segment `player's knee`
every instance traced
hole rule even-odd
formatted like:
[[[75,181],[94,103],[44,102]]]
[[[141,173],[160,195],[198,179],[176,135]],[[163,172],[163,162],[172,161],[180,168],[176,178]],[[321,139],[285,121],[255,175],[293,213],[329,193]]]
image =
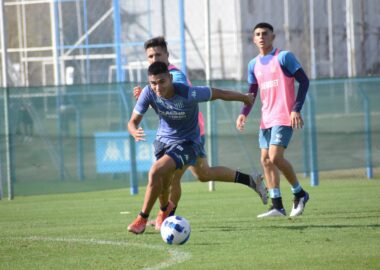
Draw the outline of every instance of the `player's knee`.
[[[197,175],[197,179],[201,182],[207,182],[213,179],[210,178],[210,175],[207,173],[202,173]]]
[[[165,166],[162,164],[158,162],[154,162],[149,172],[150,174],[155,175],[163,175],[167,173],[166,170]]]
[[[160,166],[155,164],[153,164],[149,172],[149,179],[154,179],[154,180],[157,184],[162,185],[161,179],[165,178],[166,173],[164,169]]]
[[[260,159],[262,166],[266,167],[270,165],[271,164],[271,160],[267,157],[263,158],[261,158],[261,161]]]
[[[277,165],[282,162],[283,158],[280,156],[275,155],[270,157],[270,162],[274,164],[275,165]]]

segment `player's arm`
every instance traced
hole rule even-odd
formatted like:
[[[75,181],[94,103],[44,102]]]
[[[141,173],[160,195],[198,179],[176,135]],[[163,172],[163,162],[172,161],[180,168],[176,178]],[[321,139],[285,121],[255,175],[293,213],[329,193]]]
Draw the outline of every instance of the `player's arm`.
[[[145,113],[149,107],[150,103],[149,102],[149,90],[148,86],[143,89],[139,98],[135,106],[127,126],[129,132],[135,139],[137,141],[145,140],[145,134],[144,130],[140,127],[139,127]]]
[[[301,67],[300,69],[299,69],[295,72],[294,76],[296,80],[299,84],[296,100],[294,105],[293,106],[290,118],[291,118],[291,124],[293,128],[302,128],[304,123],[300,112],[303,106],[307,93],[309,86],[309,79]]]
[[[216,100],[218,99],[226,101],[238,101],[242,102],[247,105],[252,105],[253,103],[253,95],[250,93],[245,94],[238,92],[234,91],[224,90],[216,88],[211,88],[211,99],[209,100]]]
[[[134,111],[127,125],[129,133],[134,137],[136,141],[144,141],[146,136],[144,131],[141,126],[140,128],[139,126],[142,120],[143,117],[144,116],[139,114]]]
[[[239,116],[237,117],[236,124],[236,128],[239,130],[243,132],[246,121],[246,119],[250,112],[252,108],[258,92],[258,84],[254,83],[255,84],[250,84],[248,92],[249,94],[250,92],[253,96],[253,103],[250,105],[244,105]]]
[[[309,80],[302,68],[296,71],[294,75],[295,80],[299,83],[298,91],[295,103],[291,111],[300,112],[304,103],[307,93],[309,86]]]
[[[137,101],[142,91],[142,88],[140,86],[136,86],[135,88],[134,86],[133,92],[133,96],[134,96]]]

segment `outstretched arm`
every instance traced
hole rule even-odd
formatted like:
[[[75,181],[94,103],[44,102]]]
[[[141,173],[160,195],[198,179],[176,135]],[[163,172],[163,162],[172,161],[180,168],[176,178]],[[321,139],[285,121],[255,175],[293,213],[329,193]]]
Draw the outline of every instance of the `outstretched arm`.
[[[258,84],[250,84],[249,87],[248,93],[252,93],[253,95],[253,103],[250,105],[244,105],[239,116],[237,117],[236,124],[236,128],[241,131],[243,132],[246,121],[246,119],[252,108],[256,97],[258,92]]]
[[[224,90],[216,88],[211,88],[212,94],[211,100],[222,99],[220,100],[229,101],[237,101],[244,102],[244,104],[248,105],[252,105],[254,100],[253,95],[249,93],[247,94],[243,94],[239,92],[234,91]]]

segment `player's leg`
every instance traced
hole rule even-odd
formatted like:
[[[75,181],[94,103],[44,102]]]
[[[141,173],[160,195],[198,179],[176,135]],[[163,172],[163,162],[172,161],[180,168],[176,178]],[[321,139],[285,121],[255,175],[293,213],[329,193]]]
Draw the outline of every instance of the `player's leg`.
[[[160,223],[161,215],[162,217],[162,212],[165,212],[169,206],[169,201],[172,203],[169,208],[172,208],[170,214],[169,212],[169,216],[170,216],[174,215],[178,205],[181,195],[181,185],[180,181],[182,176],[186,170],[186,168],[180,170],[176,170],[173,175],[172,178],[170,185],[168,188],[163,190],[159,197],[160,206],[160,210],[157,215],[156,219],[148,221],[148,225],[156,227],[157,221],[158,218],[158,223]]]
[[[261,164],[263,168],[269,195],[272,205],[268,211],[262,214],[258,215],[258,218],[274,217],[279,216],[285,216],[285,211],[282,202],[281,194],[280,189],[280,179],[278,170],[275,165],[271,161],[269,152],[271,139],[271,135],[272,129],[271,128],[267,129],[261,129],[259,135],[259,143],[261,150]]]
[[[154,226],[156,230],[160,230],[161,226],[163,222],[166,217],[174,215],[178,205],[181,195],[181,187],[180,182],[181,178],[185,171],[186,171],[187,167],[182,169],[176,170],[171,177],[170,186],[166,189],[159,195],[160,209],[157,214],[156,219],[148,222],[148,225]]]
[[[237,172],[229,168],[221,166],[210,167],[209,165],[206,157],[198,157],[196,160],[195,164],[189,167],[192,173],[199,181],[204,182],[212,181],[229,182],[233,182],[235,181],[235,177]],[[249,178],[248,174],[246,178]]]
[[[268,211],[262,214],[258,215],[258,218],[285,216],[285,211],[282,202],[280,187],[280,179],[278,170],[274,164],[270,161],[269,154],[269,150],[264,148],[263,148],[261,152],[261,161],[264,172],[269,195],[270,199],[271,199],[272,205]]]
[[[169,215],[174,215],[181,197],[182,192],[181,185],[181,179],[187,168],[180,170],[176,170],[173,177],[170,189],[170,194],[169,198],[170,200],[175,206],[172,211]]]
[[[256,180],[251,176],[247,174],[222,166],[216,166],[210,167],[206,158],[207,157],[198,157],[195,164],[189,167],[192,173],[199,181],[204,182],[212,181],[225,182],[233,182],[243,184],[251,188],[256,191],[265,205],[267,202],[267,192],[265,187],[262,182],[262,178]]]
[[[285,148],[281,146],[274,146],[269,150],[271,151],[270,155],[272,161],[276,166],[283,174],[291,186],[292,193],[294,194],[293,204],[292,209],[290,215],[292,217],[297,216],[302,214],[304,210],[306,204],[309,199],[309,194],[305,191],[303,189],[297,178],[296,174],[290,162],[286,160],[284,156]]]
[[[187,168],[189,163],[192,163],[195,159],[195,155],[190,142],[182,142],[182,143],[167,145],[164,148],[165,154],[169,156],[174,160],[175,164],[175,171],[170,177],[171,188],[170,193],[170,198],[168,201],[168,194],[163,194],[160,198],[160,210],[157,215],[155,222],[155,229],[160,230],[162,224],[165,218],[174,213],[177,204],[180,198],[181,192],[180,179],[183,174]],[[171,201],[172,196],[175,202],[173,204],[172,199]],[[174,187],[174,190],[171,189]]]
[[[269,149],[269,156],[271,161],[283,174],[289,183],[292,187],[292,191],[294,194],[294,201],[292,211],[290,216],[297,216],[303,213],[305,205],[309,198],[309,195],[302,188],[298,180],[295,172],[291,164],[285,157],[285,151],[291,139],[293,131],[292,127],[284,126],[277,126],[273,128],[270,148]]]
[[[309,195],[302,187],[298,180],[295,172],[290,162],[286,160],[284,156],[285,148],[280,146],[274,146],[272,150],[273,152],[271,155],[273,159],[273,162],[279,169],[283,174],[291,186],[292,193],[294,194],[293,204],[292,209],[290,215],[292,217],[301,215],[303,212],[306,204],[309,199]]]
[[[149,178],[145,194],[143,206],[141,211],[135,221],[128,226],[128,231],[136,234],[143,233],[145,229],[148,217],[157,199],[161,192],[169,187],[170,181],[175,170],[176,164],[174,160],[168,155],[165,155],[162,157],[153,164],[149,172]],[[166,201],[162,202],[168,204],[169,203]]]

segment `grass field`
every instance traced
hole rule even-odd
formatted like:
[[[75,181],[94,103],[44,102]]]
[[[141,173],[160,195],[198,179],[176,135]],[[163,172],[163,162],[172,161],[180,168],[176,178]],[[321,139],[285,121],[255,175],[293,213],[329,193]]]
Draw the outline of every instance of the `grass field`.
[[[0,269],[186,269],[369,269],[380,269],[380,210],[379,206],[380,180],[354,179],[323,179],[318,187],[310,187],[307,181],[302,182],[312,196],[303,216],[294,219],[284,218],[265,220],[257,220],[256,215],[268,209],[249,188],[235,184],[217,184],[215,192],[207,192],[207,185],[195,182],[184,183],[182,199],[177,214],[185,216],[191,222],[192,230],[190,239],[184,246],[169,246],[162,241],[159,234],[149,227],[143,235],[133,235],[126,232],[127,225],[134,219],[142,204],[144,189],[136,196],[129,196],[129,189],[51,195],[19,196],[13,201],[4,200],[0,201]],[[283,194],[286,210],[290,212],[292,198],[287,184],[283,183]],[[156,214],[156,207],[152,215]]]

